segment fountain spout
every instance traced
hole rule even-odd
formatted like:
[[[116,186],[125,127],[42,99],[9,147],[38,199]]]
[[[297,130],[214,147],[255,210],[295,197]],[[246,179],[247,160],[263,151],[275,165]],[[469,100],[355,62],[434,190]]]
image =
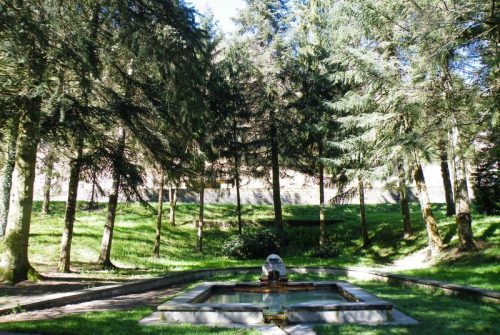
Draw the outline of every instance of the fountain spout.
[[[262,274],[260,278],[261,283],[266,284],[281,283],[285,283],[289,280],[286,275],[286,269],[281,257],[275,254],[272,254],[267,257],[265,262],[262,267]]]

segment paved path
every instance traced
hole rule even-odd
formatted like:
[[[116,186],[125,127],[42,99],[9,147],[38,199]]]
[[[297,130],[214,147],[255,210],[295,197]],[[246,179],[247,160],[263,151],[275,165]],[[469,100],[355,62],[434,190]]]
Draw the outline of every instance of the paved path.
[[[142,293],[119,296],[107,299],[92,301],[36,311],[8,315],[0,317],[0,323],[23,321],[29,321],[53,319],[59,318],[65,315],[89,312],[116,310],[125,310],[147,306],[155,307],[161,303],[168,296],[179,293],[182,289],[182,286],[172,286],[171,288],[150,291]]]
[[[124,281],[109,281],[70,277],[50,277],[49,279],[37,282],[24,281],[14,286],[0,285],[0,307],[13,304],[19,304],[36,299],[56,294],[60,294],[77,291],[88,288],[117,284]]]

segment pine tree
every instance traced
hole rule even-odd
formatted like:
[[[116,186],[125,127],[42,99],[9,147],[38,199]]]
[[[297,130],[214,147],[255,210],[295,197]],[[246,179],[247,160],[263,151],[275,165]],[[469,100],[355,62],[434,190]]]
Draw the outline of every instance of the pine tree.
[[[8,48],[8,54],[15,55],[16,59],[10,59],[6,62],[21,64],[17,68],[21,75],[19,79],[21,84],[20,93],[16,93],[21,101],[19,105],[19,110],[15,112],[19,117],[18,135],[16,146],[15,166],[12,175],[12,184],[8,218],[5,233],[5,248],[0,265],[0,282],[16,283],[28,278],[28,274],[32,269],[28,259],[28,245],[35,174],[36,154],[39,141],[39,133],[42,110],[43,85],[47,67],[47,44],[49,37],[47,32],[51,25],[51,7],[44,8],[45,3],[33,3],[18,2],[5,4],[0,14],[0,22],[1,40],[9,43],[2,43],[2,47]]]
[[[280,185],[280,155],[283,143],[280,139],[281,130],[280,122],[284,120],[284,92],[280,78],[283,67],[283,62],[287,53],[286,34],[289,28],[289,11],[288,0],[267,0],[263,1],[247,0],[247,8],[241,11],[237,20],[240,26],[240,33],[246,41],[251,58],[255,63],[254,67],[260,71],[263,96],[259,104],[253,108],[260,110],[259,125],[255,126],[262,131],[255,135],[260,141],[263,147],[258,154],[253,156],[253,166],[258,166],[258,171],[262,166],[270,167],[272,184],[275,226],[278,235],[282,236],[284,227],[282,217]]]
[[[361,143],[367,143],[370,150],[363,155],[367,163],[363,164],[362,171],[392,162],[401,162],[411,167],[419,192],[423,217],[426,223],[429,244],[432,254],[437,253],[442,246],[441,240],[431,208],[421,167],[421,161],[429,157],[426,139],[422,134],[427,132],[427,122],[423,122],[423,114],[417,99],[411,99],[418,91],[418,87],[410,80],[407,63],[410,52],[407,48],[407,41],[412,41],[416,33],[407,26],[411,20],[412,12],[406,10],[405,5],[395,1],[373,0],[365,2],[346,1],[333,7],[330,31],[340,31],[344,33],[333,35],[334,46],[331,50],[331,60],[339,63],[344,70],[336,77],[344,82],[351,84],[352,88],[342,99],[335,103],[334,107],[347,112],[349,116],[344,119],[343,124],[349,126],[345,129],[365,129],[360,134],[345,132],[344,147],[353,149],[354,144],[366,149]],[[348,140],[354,136],[358,136],[359,141]]]
[[[320,248],[325,246],[326,236],[325,172],[332,168],[328,163],[332,161],[324,158],[333,158],[336,154],[332,147],[328,145],[328,141],[335,141],[335,135],[338,130],[337,113],[326,105],[332,102],[344,93],[344,87],[331,80],[337,69],[336,65],[328,62],[327,46],[329,42],[326,37],[328,2],[319,0],[303,1],[296,4],[296,14],[297,22],[292,40],[294,41],[296,51],[288,62],[286,72],[291,74],[289,80],[291,88],[289,92],[291,102],[288,106],[287,116],[293,120],[287,125],[289,132],[287,149],[284,158],[286,166],[318,178],[320,231],[319,242]]]

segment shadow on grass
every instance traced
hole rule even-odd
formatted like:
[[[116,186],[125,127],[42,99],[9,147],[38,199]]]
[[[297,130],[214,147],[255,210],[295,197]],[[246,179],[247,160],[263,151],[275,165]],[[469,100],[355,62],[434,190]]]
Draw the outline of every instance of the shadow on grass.
[[[243,332],[238,329],[227,329],[216,327],[211,327],[184,325],[160,326],[139,326],[138,321],[153,312],[151,308],[143,308],[129,311],[123,311],[79,314],[68,316],[54,320],[26,322],[22,323],[0,324],[0,330],[5,331],[28,332],[42,334],[51,334],[55,335],[64,334],[95,335],[95,334],[108,335],[134,334],[139,335],[153,334],[164,335],[189,335],[194,334],[221,335],[244,334],[258,334],[251,331]]]
[[[419,324],[405,327],[399,326],[381,326],[377,327],[354,325],[323,325],[316,328],[318,334],[344,334],[348,335],[361,334],[381,335],[386,334],[413,334],[424,335],[445,334],[449,335],[476,334],[500,334],[497,318],[499,310],[495,304],[484,304],[471,302],[436,294],[429,293],[418,289],[397,287],[375,282],[355,282],[362,288],[374,294],[395,304],[396,308],[418,320]]]
[[[484,230],[480,236],[478,236],[478,238],[483,239],[487,239],[496,235],[500,230],[500,222],[495,222],[497,223],[492,223],[488,228]]]

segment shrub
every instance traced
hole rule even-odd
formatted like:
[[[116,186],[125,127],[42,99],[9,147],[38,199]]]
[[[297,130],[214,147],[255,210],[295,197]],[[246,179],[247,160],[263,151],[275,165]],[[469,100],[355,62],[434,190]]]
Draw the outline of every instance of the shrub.
[[[276,234],[272,230],[266,229],[264,230],[260,230],[256,232],[245,234],[241,236],[236,235],[229,238],[224,244],[222,248],[222,254],[228,257],[238,259],[255,259],[264,258],[273,253],[280,253],[280,241]]]
[[[327,239],[322,247],[317,247],[310,252],[310,256],[322,258],[334,258],[338,256],[343,253],[342,252],[343,246],[339,243],[338,243],[332,238],[327,238]]]

